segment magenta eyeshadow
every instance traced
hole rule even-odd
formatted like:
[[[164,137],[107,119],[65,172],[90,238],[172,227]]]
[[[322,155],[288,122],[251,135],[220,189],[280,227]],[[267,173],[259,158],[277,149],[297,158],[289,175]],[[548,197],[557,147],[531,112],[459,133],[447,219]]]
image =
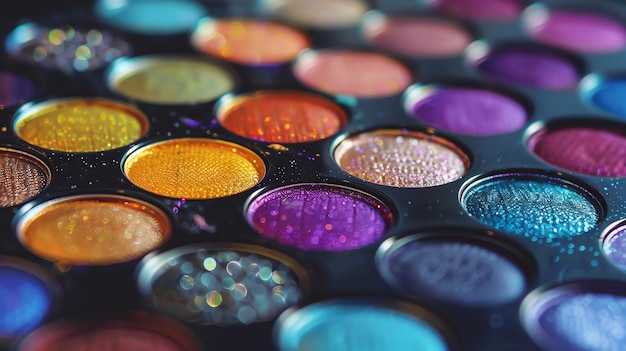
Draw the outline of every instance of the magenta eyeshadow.
[[[252,201],[247,210],[247,217],[249,222],[261,236],[274,240],[286,245],[305,250],[328,251],[352,250],[378,242],[384,236],[390,225],[392,215],[388,207],[375,198],[355,190],[339,186],[324,184],[298,184],[280,188],[264,193]]]
[[[529,139],[529,147],[539,158],[552,165],[574,172],[588,175],[610,177],[626,177],[626,136],[617,132],[595,128],[585,127],[572,127],[552,130],[541,130]]]

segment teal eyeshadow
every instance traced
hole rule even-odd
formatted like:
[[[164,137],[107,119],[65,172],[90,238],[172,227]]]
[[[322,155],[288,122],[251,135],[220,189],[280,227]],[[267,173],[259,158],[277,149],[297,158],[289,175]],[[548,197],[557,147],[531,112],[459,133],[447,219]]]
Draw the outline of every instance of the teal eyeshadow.
[[[427,323],[411,316],[394,310],[374,305],[367,305],[334,303],[309,306],[289,316],[279,327],[277,342],[280,351],[328,350],[339,351],[412,351],[416,350],[425,351],[445,351],[449,349],[442,335]]]
[[[529,177],[507,176],[483,180],[468,188],[464,193],[461,200],[463,206],[469,215],[488,226],[495,229],[535,239],[545,239],[549,241],[556,238],[574,236],[587,232],[595,227],[600,217],[599,210],[591,201],[589,195],[584,194],[582,189],[578,189],[570,183],[565,183],[555,179],[543,177]]]
[[[184,0],[145,0],[125,1],[118,5],[119,1],[109,0],[100,0],[96,7],[96,12],[103,21],[112,26],[129,31],[149,35],[165,35],[191,32],[195,27],[201,18],[207,15],[205,8],[196,2]]]

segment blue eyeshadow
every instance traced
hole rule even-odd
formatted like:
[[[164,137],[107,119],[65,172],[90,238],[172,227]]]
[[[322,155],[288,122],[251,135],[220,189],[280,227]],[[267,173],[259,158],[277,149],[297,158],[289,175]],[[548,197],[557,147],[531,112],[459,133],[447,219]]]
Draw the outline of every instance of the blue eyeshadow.
[[[384,351],[388,350],[399,351],[445,351],[449,349],[444,337],[432,326],[425,321],[418,319],[407,313],[402,312],[371,301],[357,300],[345,300],[339,299],[314,304],[281,318],[275,327],[276,343],[281,351],[325,350],[342,351]]]
[[[606,111],[617,115],[623,118],[626,118],[626,101],[623,96],[626,96],[626,79],[616,79],[598,83],[593,89],[588,92],[588,97],[594,105]]]
[[[496,229],[530,238],[550,241],[557,238],[575,236],[592,230],[600,219],[599,206],[593,204],[593,198],[585,190],[570,183],[553,178],[536,175],[530,175],[510,174],[496,177],[486,178],[468,187],[462,195],[461,201],[462,205],[470,216],[490,227]]]
[[[0,266],[0,336],[9,338],[18,336],[26,333],[38,326],[46,316],[51,306],[51,300],[50,291],[47,285],[38,277],[26,271],[10,266]]]

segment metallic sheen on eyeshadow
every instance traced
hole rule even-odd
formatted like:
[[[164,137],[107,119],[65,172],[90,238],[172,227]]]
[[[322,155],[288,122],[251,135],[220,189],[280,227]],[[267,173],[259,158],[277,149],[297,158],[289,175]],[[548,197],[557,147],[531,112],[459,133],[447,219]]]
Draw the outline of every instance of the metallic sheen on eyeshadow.
[[[123,169],[126,176],[131,182],[140,188],[158,195],[175,198],[196,199],[213,199],[238,194],[251,188],[261,181],[265,174],[265,165],[262,159],[254,152],[240,145],[216,139],[196,138],[180,138],[156,142],[144,146],[134,151],[128,155],[123,165]]]
[[[450,142],[438,137],[419,132],[409,132],[401,130],[377,130],[377,131],[361,133],[343,140],[334,151],[334,158],[338,165],[347,173],[373,183],[397,187],[416,188],[437,186],[452,182],[462,177],[469,166],[469,159],[460,149]]]
[[[311,184],[295,184],[275,189],[261,194],[251,202],[247,210],[247,217],[249,222],[261,236],[274,240],[282,244],[305,250],[330,251],[352,250],[378,242],[390,227],[392,215],[389,209],[382,202],[368,195],[352,189],[334,185],[310,183]]]
[[[47,166],[41,161],[32,156],[17,150],[0,148],[0,207],[7,207],[19,205],[35,197],[48,185],[51,179],[51,173]]]
[[[241,136],[256,140],[277,143],[287,143],[306,142],[324,139],[337,133],[347,122],[347,115],[339,106],[328,100],[318,96],[305,93],[282,91],[261,91],[251,94],[240,95],[220,106],[217,113],[218,121],[227,129]]]
[[[499,230],[533,239],[551,241],[559,238],[580,235],[595,228],[602,214],[589,194],[583,189],[555,178],[526,174],[504,174],[483,179],[472,184],[462,193],[461,204],[470,216],[490,227]]]

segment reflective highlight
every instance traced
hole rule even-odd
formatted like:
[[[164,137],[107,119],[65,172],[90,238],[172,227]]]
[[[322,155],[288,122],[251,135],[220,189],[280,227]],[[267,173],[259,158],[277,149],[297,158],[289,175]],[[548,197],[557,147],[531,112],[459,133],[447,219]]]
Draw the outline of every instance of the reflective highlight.
[[[462,194],[461,203],[468,214],[489,227],[530,238],[534,240],[543,239],[550,241],[557,238],[579,235],[594,228],[601,217],[601,211],[595,199],[585,190],[575,185],[556,178],[527,174],[504,174],[480,180],[470,185]]]
[[[608,260],[621,270],[626,272],[626,225],[621,225],[610,230],[602,239],[602,248]]]
[[[160,246],[169,239],[171,228],[168,217],[157,208],[147,203],[127,197],[112,195],[82,195],[51,200],[35,206],[19,218],[17,225],[18,238],[27,249],[39,256],[51,261],[81,265],[105,265],[129,261],[139,258]]]
[[[298,80],[309,87],[329,94],[344,95],[367,98],[385,97],[397,94],[406,88],[413,80],[411,72],[403,65],[394,59],[380,54],[354,51],[327,49],[316,51],[310,51],[298,57],[293,68],[293,72]]]
[[[252,151],[239,145],[215,139],[189,138],[181,139],[172,139],[149,144],[136,150],[127,156],[123,166],[124,173],[131,182],[142,189],[159,195],[176,198],[195,199],[208,199],[219,198],[240,193],[253,187],[265,176],[265,165],[260,157]]]
[[[312,183],[286,186],[263,193],[252,201],[247,210],[247,219],[260,235],[286,245],[305,250],[333,251],[352,250],[377,242],[390,228],[392,215],[389,209],[377,199],[352,189],[329,184],[316,184]]]
[[[138,110],[129,105],[112,100],[83,98],[68,98],[51,100],[33,105],[26,109],[17,116],[14,123],[15,131],[20,138],[33,145],[47,149],[66,152],[92,152],[110,150],[131,144],[143,136],[148,128],[147,118]]]
[[[212,101],[235,88],[235,79],[227,70],[214,63],[191,56],[171,56],[147,55],[119,61],[116,61],[107,78],[109,86],[115,91],[132,99],[158,104],[194,104]]]
[[[218,120],[224,127],[241,136],[261,141],[281,143],[291,143],[321,140],[337,133],[347,123],[347,117],[344,111],[337,105],[330,101],[315,95],[296,92],[274,92],[266,91],[238,96],[219,107],[217,114]]]
[[[411,315],[411,306],[401,310],[397,307],[388,306],[377,300],[358,300],[338,299],[324,301],[309,305],[280,319],[275,327],[275,333],[278,346],[281,351],[326,350],[343,351],[361,350],[365,351],[384,350],[407,351],[419,350],[424,351],[444,351],[449,349],[445,339],[439,331],[429,324],[428,314],[420,310],[420,314],[415,316]]]
[[[204,246],[192,246],[180,248],[153,257],[140,270],[139,281],[142,294],[160,311],[170,314],[183,321],[191,323],[225,326],[263,322],[272,320],[282,311],[300,301],[303,293],[299,280],[304,277],[299,265],[284,256],[262,248],[249,246],[208,244]]]
[[[40,194],[49,183],[51,176],[50,171],[46,165],[40,160],[32,156],[17,150],[0,148],[0,207],[9,207],[19,205],[31,199]]]
[[[423,133],[400,130],[377,130],[356,135],[343,140],[334,151],[334,159],[344,171],[356,177],[373,183],[391,186],[411,188],[431,187],[450,183],[462,177],[469,166],[469,159],[461,150],[451,143],[441,138]]]
[[[266,21],[242,19],[208,19],[199,24],[191,38],[192,43],[197,50],[224,60],[250,65],[267,65],[285,63],[294,59],[303,50],[309,47],[309,40],[305,34],[297,30],[281,24]],[[265,40],[269,37],[273,40]]]

